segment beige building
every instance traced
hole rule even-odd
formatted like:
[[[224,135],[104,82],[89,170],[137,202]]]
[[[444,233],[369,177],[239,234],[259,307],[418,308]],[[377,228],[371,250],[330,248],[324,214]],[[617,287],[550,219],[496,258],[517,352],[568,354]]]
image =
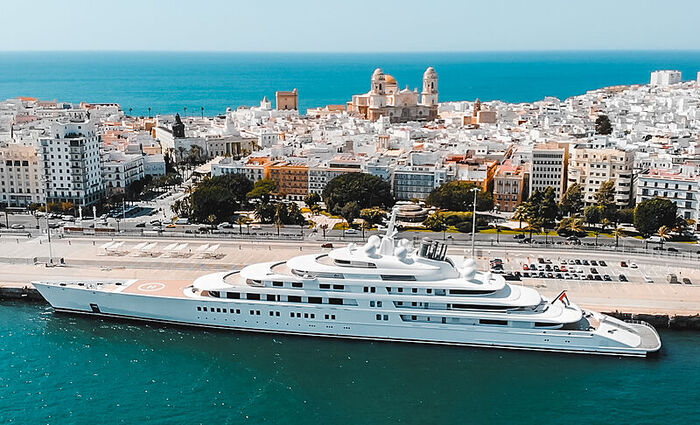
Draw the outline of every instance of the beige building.
[[[396,79],[392,76],[383,72],[381,68],[377,68],[374,72],[371,79],[371,90],[367,93],[353,96],[351,101],[347,105],[347,110],[371,121],[376,121],[383,116],[388,117],[391,122],[400,122],[433,120],[437,118],[438,104],[438,76],[433,67],[428,67],[423,76],[423,89],[420,94],[415,90],[407,88],[400,90]]]
[[[276,91],[276,110],[299,110],[298,101],[298,91],[296,88],[291,91]]]
[[[40,155],[35,147],[16,144],[5,144],[0,146],[0,201],[11,207],[24,207],[34,203],[44,203],[45,195],[43,173],[43,163]]]
[[[634,153],[616,149],[595,149],[589,148],[584,145],[576,145],[572,150],[569,163],[568,176],[568,185],[577,183],[581,185],[585,205],[589,206],[595,204],[595,195],[603,182],[610,180],[615,180],[616,204],[621,207],[629,205],[634,195],[632,191],[632,179],[634,160]]]
[[[567,184],[568,158],[569,160],[568,144],[564,143],[549,142],[547,143],[535,145],[532,150],[532,164],[530,168],[529,189],[531,194],[536,191],[542,191],[550,187],[554,188],[556,196],[556,200],[560,201],[563,194],[566,190]]]
[[[495,175],[493,189],[494,205],[500,212],[513,212],[522,201],[526,193],[527,174],[523,166],[515,165],[508,159],[498,169]]]

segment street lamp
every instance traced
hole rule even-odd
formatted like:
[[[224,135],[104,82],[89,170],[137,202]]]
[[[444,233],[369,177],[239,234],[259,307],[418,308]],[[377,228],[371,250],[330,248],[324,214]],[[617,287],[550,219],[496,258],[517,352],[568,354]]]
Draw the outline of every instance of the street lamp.
[[[472,223],[472,238],[471,243],[472,259],[476,260],[475,259],[475,242],[476,216],[477,193],[481,190],[476,187],[469,190],[474,192],[473,210]]]

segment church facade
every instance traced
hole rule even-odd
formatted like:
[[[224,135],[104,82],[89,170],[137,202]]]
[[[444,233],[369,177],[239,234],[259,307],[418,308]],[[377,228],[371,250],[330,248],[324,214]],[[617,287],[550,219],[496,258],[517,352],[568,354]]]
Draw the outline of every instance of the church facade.
[[[348,112],[357,114],[365,119],[376,121],[382,116],[388,117],[391,122],[427,121],[436,119],[438,110],[438,75],[433,67],[428,67],[423,76],[423,89],[421,93],[416,90],[410,90],[408,87],[400,91],[396,79],[392,76],[383,72],[381,68],[377,68],[372,75],[370,91],[364,94],[354,95],[347,105]]]

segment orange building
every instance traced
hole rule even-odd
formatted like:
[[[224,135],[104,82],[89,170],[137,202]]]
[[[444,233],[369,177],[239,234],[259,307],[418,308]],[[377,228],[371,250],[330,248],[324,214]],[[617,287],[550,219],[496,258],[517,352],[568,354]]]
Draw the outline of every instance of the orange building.
[[[500,211],[505,212],[513,212],[523,200],[523,196],[527,193],[526,187],[528,179],[526,170],[523,166],[515,165],[508,159],[499,168],[495,175],[494,179],[493,194],[495,207]]]
[[[272,163],[269,167],[269,173],[271,179],[277,182],[278,186],[278,193],[280,197],[286,197],[293,200],[303,200],[308,193],[309,167],[304,164],[294,164],[287,161],[279,161]]]

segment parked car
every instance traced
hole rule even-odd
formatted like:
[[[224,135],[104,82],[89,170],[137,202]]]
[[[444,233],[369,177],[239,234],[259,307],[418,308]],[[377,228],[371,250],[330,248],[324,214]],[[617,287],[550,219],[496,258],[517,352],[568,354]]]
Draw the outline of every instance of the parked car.
[[[628,281],[627,277],[623,274],[620,274],[618,277],[621,282],[626,282]]]
[[[593,275],[589,274],[587,276],[586,274],[586,279],[589,280],[593,280]]]
[[[161,225],[161,221],[159,220],[152,220],[151,219],[150,224],[154,226],[158,226]]]
[[[667,251],[672,252],[678,252],[678,249],[674,247],[669,247],[668,246]]]
[[[355,229],[351,228],[344,231],[346,232],[344,233],[349,234],[356,234],[359,232]]]
[[[525,235],[523,234],[516,234],[512,237],[515,239],[525,239]]]
[[[333,244],[331,243],[325,243],[320,246],[323,248],[333,248]]]
[[[25,227],[24,225],[20,224],[12,224],[10,227],[11,229],[20,230],[24,229]]]
[[[596,268],[591,267],[590,271],[592,275],[593,274],[598,274],[598,272]]]
[[[627,263],[625,261],[621,261],[620,264],[621,267],[628,267]]]
[[[602,281],[603,280],[601,276],[599,275],[595,275],[594,278],[594,280],[598,281]]]
[[[607,263],[605,261],[601,260],[599,261],[598,262],[599,266],[606,267],[607,267]]]
[[[146,225],[144,222],[140,222],[135,225],[135,227],[139,228],[143,228],[147,226]]]
[[[682,281],[683,283],[688,285],[692,284],[692,283],[690,279],[686,277],[687,278],[683,278]]]
[[[529,271],[530,268],[529,267],[527,264],[523,264],[522,269],[525,271]]]
[[[610,276],[606,274],[607,275],[603,275],[603,280],[608,281],[612,281],[612,280],[611,276]]]
[[[598,264],[599,263],[595,260],[591,260],[590,263],[593,266],[597,266]]]
[[[636,268],[638,267],[636,263],[632,262],[630,262],[629,265],[630,268]]]

